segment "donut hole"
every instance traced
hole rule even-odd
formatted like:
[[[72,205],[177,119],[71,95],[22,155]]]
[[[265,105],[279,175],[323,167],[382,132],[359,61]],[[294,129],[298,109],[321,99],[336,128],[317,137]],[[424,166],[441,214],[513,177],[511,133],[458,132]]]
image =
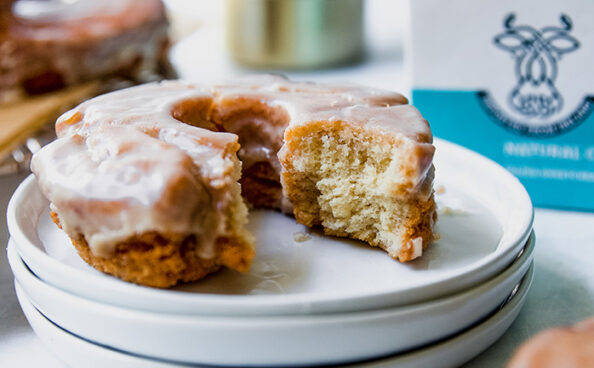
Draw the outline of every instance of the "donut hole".
[[[290,120],[290,116],[284,107],[268,101],[240,96],[222,97],[214,103],[211,115],[211,121],[222,131],[238,134],[240,146],[238,155],[243,167],[241,182],[243,197],[255,207],[280,209],[290,213],[291,208],[283,208],[282,188],[280,182],[281,167],[277,154],[281,147],[284,131]]]
[[[404,96],[400,95],[383,95],[381,96],[377,96],[369,97],[365,99],[367,103],[371,106],[376,107],[387,107],[396,106],[409,103],[408,101]]]
[[[172,117],[181,122],[187,124],[197,127],[215,131],[219,131],[216,125],[211,121],[209,115],[214,100],[210,97],[197,97],[193,98],[185,99],[172,106],[171,111]]]
[[[282,188],[280,182],[280,176],[281,168],[277,154],[281,147],[284,131],[290,120],[287,110],[282,106],[254,98],[248,98],[241,96],[223,96],[215,100],[210,97],[199,97],[186,99],[174,105],[171,109],[172,117],[183,123],[213,131],[233,133],[239,137],[240,150],[236,153],[242,164],[242,173],[240,182],[244,199],[254,207],[259,208],[271,208],[291,212],[292,208],[283,201]]]

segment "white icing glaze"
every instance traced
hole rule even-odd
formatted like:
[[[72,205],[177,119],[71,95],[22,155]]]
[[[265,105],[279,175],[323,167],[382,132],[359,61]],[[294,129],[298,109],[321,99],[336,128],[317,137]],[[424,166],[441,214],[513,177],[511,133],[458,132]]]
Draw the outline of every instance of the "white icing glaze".
[[[412,246],[413,251],[410,260],[418,258],[422,256],[423,248],[423,239],[419,237],[418,237],[411,240]]]
[[[186,154],[179,149],[125,126],[107,127],[98,130],[86,139],[76,134],[59,139],[43,149],[43,154],[37,155],[32,163],[32,169],[37,175],[42,192],[50,199],[65,231],[73,238],[77,238],[78,234],[84,234],[94,254],[105,257],[111,255],[113,243],[124,240],[131,235],[152,231],[183,234],[189,229],[200,229],[208,219],[211,198],[204,184],[194,172],[194,164]],[[170,198],[163,200],[163,194],[169,192]]]
[[[14,15],[21,18],[40,20],[65,20],[78,19],[92,16],[99,13],[107,15],[117,15],[123,12],[129,6],[130,0],[104,0],[100,1],[90,0],[76,0],[72,1],[58,0],[19,0],[13,6],[12,10]]]
[[[216,237],[226,235],[229,230],[225,220],[230,202],[228,190],[238,190],[239,166],[235,155],[239,148],[237,134],[208,131],[198,126],[214,127],[239,134],[244,145],[239,154],[247,166],[257,162],[266,162],[279,174],[282,169],[276,154],[282,146],[285,128],[317,121],[343,121],[398,139],[407,154],[406,175],[395,176],[395,184],[408,187],[411,195],[427,196],[431,194],[433,148],[430,127],[414,107],[405,104],[407,99],[395,93],[351,85],[327,85],[293,82],[275,76],[255,76],[209,87],[180,82],[153,83],[107,94],[88,101],[62,116],[56,123],[57,140],[44,148],[33,157],[32,168],[43,192],[53,204],[67,233],[72,237],[83,234],[94,254],[108,256],[113,249],[114,244],[130,236],[148,231],[197,235],[211,246],[204,246],[203,255],[212,255],[212,243]],[[283,197],[283,209],[290,209],[291,204]],[[419,244],[414,243],[415,255]]]

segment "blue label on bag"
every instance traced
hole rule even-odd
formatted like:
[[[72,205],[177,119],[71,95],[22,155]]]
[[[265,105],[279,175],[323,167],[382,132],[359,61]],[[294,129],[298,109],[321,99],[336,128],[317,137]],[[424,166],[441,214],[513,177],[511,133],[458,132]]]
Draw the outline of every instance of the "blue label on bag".
[[[546,124],[533,125],[530,132],[524,125],[514,126],[512,119],[489,98],[489,92],[484,90],[465,91],[423,89],[413,89],[412,98],[414,104],[429,122],[435,136],[460,144],[478,152],[498,162],[518,177],[525,186],[536,206],[585,209],[594,210],[594,119],[592,98],[588,96],[571,112],[564,116],[551,119],[548,128]]]

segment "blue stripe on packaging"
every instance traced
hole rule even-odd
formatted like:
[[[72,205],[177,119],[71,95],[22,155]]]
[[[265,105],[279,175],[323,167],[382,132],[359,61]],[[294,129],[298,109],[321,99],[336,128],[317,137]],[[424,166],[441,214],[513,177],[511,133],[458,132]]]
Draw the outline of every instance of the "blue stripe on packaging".
[[[581,114],[573,127],[554,134],[535,136],[519,131],[497,119],[497,116],[485,108],[483,91],[468,91],[413,89],[412,102],[429,122],[435,136],[457,143],[480,153],[498,162],[518,177],[527,189],[535,205],[543,207],[566,208],[594,211],[594,115],[588,110]],[[591,109],[586,104],[584,109]]]

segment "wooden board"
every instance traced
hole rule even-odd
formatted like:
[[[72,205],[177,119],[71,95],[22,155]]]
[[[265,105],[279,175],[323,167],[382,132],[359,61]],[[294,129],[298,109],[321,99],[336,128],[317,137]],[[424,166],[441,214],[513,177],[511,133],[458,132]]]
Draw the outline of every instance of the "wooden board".
[[[87,83],[70,87],[66,89],[33,97],[11,104],[0,105],[0,158],[4,157],[21,144],[30,136],[46,124],[51,123],[62,113],[71,108],[82,101],[95,95],[100,91],[100,83],[97,81]]]

